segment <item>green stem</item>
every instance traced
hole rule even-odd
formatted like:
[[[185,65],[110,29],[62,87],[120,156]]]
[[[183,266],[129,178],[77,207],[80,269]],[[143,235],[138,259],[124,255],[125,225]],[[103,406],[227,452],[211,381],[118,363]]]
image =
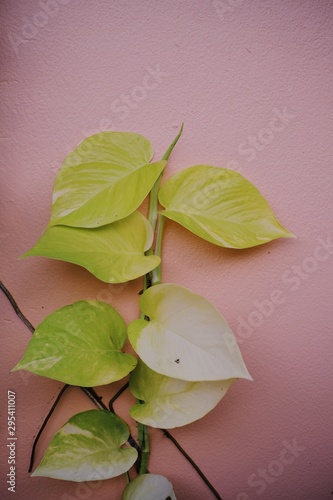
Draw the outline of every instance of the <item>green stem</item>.
[[[156,240],[155,251],[151,248],[146,253],[146,255],[152,255],[153,253],[161,257],[163,228],[164,224],[164,218],[162,215],[159,219],[158,208],[158,195],[163,172],[156,181],[150,193],[150,197],[148,215],[148,219],[155,235],[157,223],[158,225]],[[147,470],[150,452],[150,447],[148,429],[146,425],[138,423],[138,438],[140,450],[139,470],[138,471],[139,475],[144,474],[148,471]],[[144,277],[143,292],[151,286],[161,282],[161,263],[151,274]],[[183,123],[179,132],[167,150],[162,159],[162,161],[168,161],[171,153],[178,141],[183,131]],[[145,315],[141,313],[140,319],[144,319]]]
[[[139,475],[144,474],[146,474],[148,469],[148,464],[150,453],[150,446],[147,426],[139,423],[138,425],[140,438],[139,442],[141,450],[141,458],[139,472],[138,470]]]
[[[162,251],[162,242],[164,226],[165,218],[161,213],[158,223],[155,248],[154,254],[160,257],[161,257]],[[161,264],[151,272],[151,284],[153,285],[160,284],[162,280],[162,275]]]
[[[178,141],[183,131],[184,126],[183,122],[182,124],[179,132],[172,143],[171,144],[162,158],[162,160],[168,160],[171,153]]]
[[[154,234],[155,232],[158,215],[158,194],[161,180],[163,172],[156,181],[151,191],[150,196],[150,202],[149,206],[148,219],[151,224]],[[183,123],[179,132],[171,144],[162,158],[162,161],[167,161],[169,158],[171,153],[178,141],[182,133],[183,129]]]

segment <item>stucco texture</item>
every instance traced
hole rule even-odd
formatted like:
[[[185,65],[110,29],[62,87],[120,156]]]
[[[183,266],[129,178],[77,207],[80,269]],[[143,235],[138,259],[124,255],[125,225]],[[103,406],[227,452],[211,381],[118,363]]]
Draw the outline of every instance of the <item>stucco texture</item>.
[[[238,380],[224,399],[208,416],[186,427],[175,429],[173,434],[202,469],[224,500],[330,500],[333,492],[332,432],[333,428],[332,313],[333,252],[332,187],[332,94],[333,4],[330,0],[180,1],[1,0],[1,26],[1,277],[34,326],[55,309],[78,300],[92,298],[111,303],[129,322],[138,317],[138,294],[142,287],[141,278],[124,285],[106,285],[82,268],[68,263],[35,257],[18,260],[39,238],[49,220],[53,182],[64,157],[87,136],[102,130],[132,131],[145,135],[154,144],[156,160],[160,158],[184,121],[184,133],[168,163],[165,178],[186,167],[202,163],[235,169],[256,185],[269,202],[280,222],[297,236],[242,251],[225,250],[205,242],[172,221],[166,222],[163,252],[163,281],[185,286],[209,299],[232,326],[254,382]],[[0,297],[1,319],[1,498],[27,500],[120,500],[126,477],[86,485],[44,478],[31,478],[27,472],[32,441],[63,384],[23,372],[9,373],[23,354],[31,335],[1,292]],[[174,486],[178,500],[214,498],[206,485],[162,432],[152,430],[149,471],[165,475]],[[94,406],[77,388],[70,388],[48,424],[36,450],[37,464],[54,433],[74,414]],[[16,493],[7,490],[7,390],[16,391],[17,443]],[[130,422],[127,411],[133,400],[127,392],[115,404],[116,411]],[[95,389],[108,400],[122,385]]]

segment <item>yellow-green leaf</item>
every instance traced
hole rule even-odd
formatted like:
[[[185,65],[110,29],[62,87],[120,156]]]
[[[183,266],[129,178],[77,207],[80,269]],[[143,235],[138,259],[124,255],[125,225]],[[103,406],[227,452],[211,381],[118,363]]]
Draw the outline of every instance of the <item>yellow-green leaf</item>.
[[[55,311],[45,318],[37,327],[20,362],[12,370],[24,370],[69,384],[88,387],[107,384],[121,379],[135,368],[137,361],[135,357],[129,354],[125,354],[121,350],[127,338],[126,324],[117,311],[107,303],[92,300],[88,301],[78,301],[71,305],[65,306]]]
[[[56,433],[48,447],[40,464],[32,474],[32,476],[41,476],[70,481],[79,482],[104,480],[118,476],[130,469],[137,459],[137,452],[134,448],[122,447],[130,435],[127,424],[117,416],[105,410],[90,410],[75,415]]]
[[[159,428],[172,428],[186,425],[201,418],[213,409],[225,395],[235,379],[218,381],[196,382],[190,382],[169,377],[157,373],[139,360],[137,365],[130,375],[130,390],[135,397],[143,403],[137,404],[131,408],[130,415],[137,421],[143,424]]]
[[[140,134],[121,132],[102,132],[84,140],[77,149],[67,156],[56,179],[53,191],[51,225],[60,224],[78,227],[98,227],[125,218],[137,209],[149,192],[166,165],[166,160],[149,164],[153,154],[152,144]]]
[[[241,249],[262,244],[281,237],[293,237],[293,235],[278,222],[269,205],[254,185],[249,182],[240,174],[228,169],[205,165],[198,165],[186,169],[174,175],[165,182],[159,193],[159,201],[164,208],[163,215],[177,222],[198,236],[214,244],[224,247]]]
[[[143,253],[151,247],[153,236],[152,228],[147,219],[139,212],[135,212],[123,220],[97,228],[77,228],[66,226],[49,226],[34,247],[21,257],[36,256],[42,256],[73,263],[84,267],[99,279],[108,283],[122,283],[144,275],[159,265],[160,257],[152,255],[147,256]]]

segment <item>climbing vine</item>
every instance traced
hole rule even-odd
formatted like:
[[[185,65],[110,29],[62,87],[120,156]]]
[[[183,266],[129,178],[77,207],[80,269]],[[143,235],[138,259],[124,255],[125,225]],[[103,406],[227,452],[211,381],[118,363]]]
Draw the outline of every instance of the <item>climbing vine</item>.
[[[95,300],[83,300],[64,306],[47,316],[36,328],[22,358],[12,370],[24,370],[65,383],[56,403],[70,385],[79,386],[95,403],[98,408],[75,414],[53,437],[40,463],[31,475],[78,482],[106,479],[125,474],[128,483],[123,493],[122,500],[163,500],[176,498],[172,485],[163,475],[148,473],[150,427],[160,428],[175,444],[201,475],[216,498],[221,496],[167,430],[188,424],[203,417],[219,403],[237,378],[251,379],[232,331],[218,310],[203,297],[179,285],[162,281],[162,248],[165,218],[171,219],[196,235],[218,246],[240,250],[269,242],[275,238],[294,236],[280,224],[260,192],[239,173],[224,168],[201,164],[184,169],[172,176],[161,185],[161,179],[171,152],[182,134],[182,128],[161,160],[151,163],[153,152],[150,142],[140,134],[120,132],[102,132],[86,139],[66,158],[55,180],[50,222],[39,240],[23,257],[40,256],[66,261],[84,267],[97,278],[107,283],[122,283],[142,277],[143,291],[139,299],[141,316],[128,325],[111,304]],[[111,384],[124,378],[124,386],[116,396],[129,389],[136,401],[130,410],[130,417],[138,423],[137,440],[130,433],[128,424],[114,413],[112,402],[107,408],[92,387]],[[150,200],[147,217],[138,210],[148,195]],[[125,345],[128,339],[136,355],[126,352]],[[133,480],[129,472],[134,465],[137,475]]]

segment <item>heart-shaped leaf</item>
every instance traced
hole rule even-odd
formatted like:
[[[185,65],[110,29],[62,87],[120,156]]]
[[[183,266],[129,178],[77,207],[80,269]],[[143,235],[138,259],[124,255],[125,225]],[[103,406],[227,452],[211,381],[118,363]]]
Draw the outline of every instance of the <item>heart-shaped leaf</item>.
[[[151,143],[142,135],[124,132],[102,132],[84,140],[77,149],[67,156],[56,179],[53,191],[51,225],[60,224],[78,227],[98,227],[125,218],[137,209],[149,192],[166,165],[166,161],[149,164],[153,151]]]
[[[145,364],[158,373],[174,378],[190,381],[224,380],[237,377],[251,379],[244,363],[234,335],[229,326],[213,305],[204,298],[183,287],[172,284],[163,284],[153,286],[144,292],[140,299],[141,312],[151,320],[135,320],[129,325],[128,334],[130,342]]]
[[[198,165],[186,169],[174,175],[165,182],[159,193],[159,201],[164,208],[163,215],[177,222],[195,234],[204,239],[219,246],[238,249],[256,246],[281,237],[293,237],[294,235],[284,228],[277,220],[267,202],[256,188],[239,173],[227,169],[204,165]]]
[[[126,340],[126,326],[122,318],[116,310],[107,303],[92,300],[77,302],[59,309],[48,316],[37,327],[30,341],[23,357],[13,370],[23,369],[49,378],[61,381],[68,384],[80,386],[94,386],[107,384],[121,379],[136,367],[137,359],[129,354],[124,354],[121,350]]]
[[[130,389],[133,395],[139,400],[143,401],[143,404],[138,404],[132,407],[129,414],[137,421],[141,423],[152,427],[165,428],[172,428],[186,425],[201,418],[213,409],[225,395],[235,379],[230,379],[222,381],[194,382],[189,382],[169,377],[159,374],[152,370],[140,360],[134,371],[130,375]]]
[[[135,212],[123,220],[97,228],[92,229],[80,228],[74,228],[67,226],[58,226],[48,227],[34,247],[21,257],[34,256],[42,256],[73,263],[84,267],[99,279],[108,283],[122,283],[144,275],[159,265],[160,257],[152,255],[147,256],[143,253],[151,247],[153,238],[152,228],[147,219],[139,212]]]
[[[32,476],[41,476],[64,480],[79,482],[101,480],[116,477],[130,469],[137,459],[137,451],[133,448],[122,448],[129,436],[129,430],[127,424],[120,418],[105,410],[90,410],[75,415],[56,433],[46,451],[40,464],[32,474]]]
[[[123,493],[122,500],[177,500],[171,483],[164,476],[157,474],[142,474],[129,483]]]

